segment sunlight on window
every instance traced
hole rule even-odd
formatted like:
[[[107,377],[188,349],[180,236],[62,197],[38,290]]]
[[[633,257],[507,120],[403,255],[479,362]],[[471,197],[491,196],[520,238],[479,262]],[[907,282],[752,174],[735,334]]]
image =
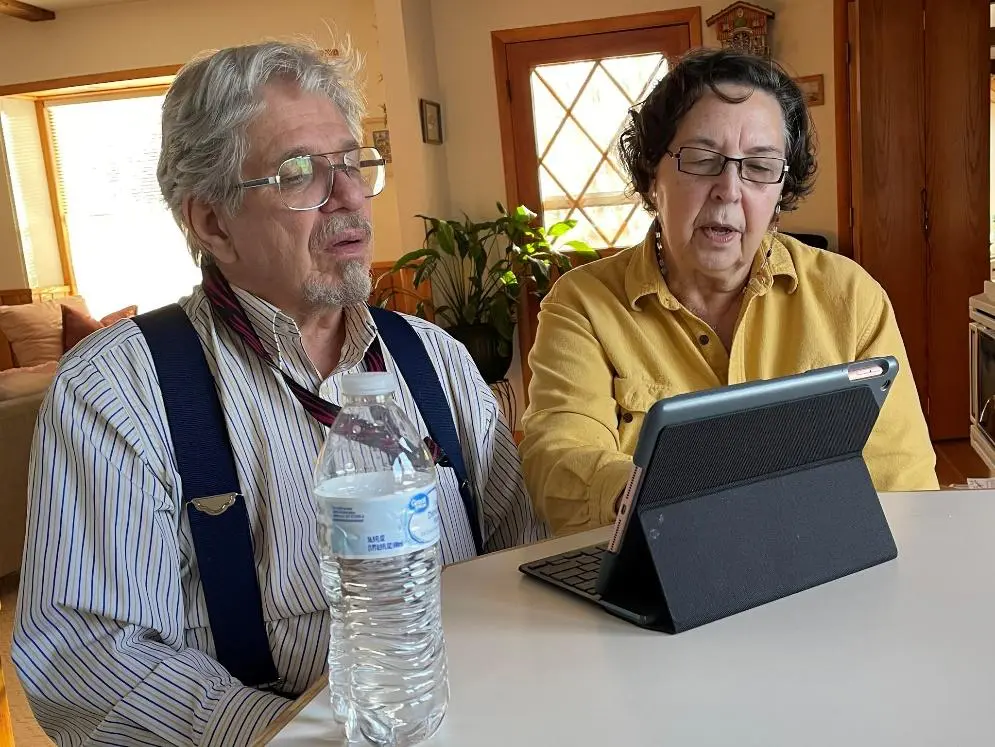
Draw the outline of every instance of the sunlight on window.
[[[161,137],[160,119],[163,95],[57,104],[52,102],[47,106],[66,229],[77,286],[95,317],[136,303],[142,312],[176,301],[199,282],[200,273],[188,253],[184,239],[163,200],[155,177]]]
[[[33,101],[8,98],[0,101],[0,126],[11,188],[12,203],[27,283],[31,287],[61,283],[62,270],[58,252],[58,242],[53,225],[47,173],[44,164],[36,110]],[[0,281],[11,285],[21,285],[21,278],[5,278]]]
[[[626,178],[617,157],[616,146],[630,108],[642,101],[669,69],[662,53],[611,58],[541,65],[532,70],[531,81],[540,190],[545,226],[569,218],[577,219],[578,225],[571,237],[583,239],[596,248],[632,246],[643,238],[652,219],[639,205],[638,198],[625,196]]]

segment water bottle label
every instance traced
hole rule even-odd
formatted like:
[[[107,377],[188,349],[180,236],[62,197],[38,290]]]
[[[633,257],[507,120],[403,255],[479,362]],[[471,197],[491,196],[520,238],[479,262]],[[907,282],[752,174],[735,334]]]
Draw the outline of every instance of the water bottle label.
[[[329,500],[332,513],[332,551],[341,558],[354,559],[388,558],[428,548],[439,540],[440,532],[436,485],[421,490],[397,492],[386,496],[354,498],[336,497]]]

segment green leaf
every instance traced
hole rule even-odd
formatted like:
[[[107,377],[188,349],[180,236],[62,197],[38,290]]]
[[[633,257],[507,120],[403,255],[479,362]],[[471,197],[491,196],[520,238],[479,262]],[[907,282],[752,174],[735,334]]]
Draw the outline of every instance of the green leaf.
[[[395,272],[406,268],[408,264],[423,257],[430,256],[435,254],[435,250],[431,248],[426,247],[409,252],[398,259],[392,267],[390,271]]]
[[[583,241],[579,240],[572,240],[565,243],[565,245],[571,247],[576,254],[587,259],[598,259],[599,257],[596,251],[591,248],[590,245]]]
[[[570,221],[560,221],[547,228],[547,234],[553,238],[557,238],[569,232],[575,226],[575,220],[572,225]]]
[[[495,303],[491,306],[489,322],[494,329],[498,332],[499,336],[507,340],[511,340],[514,330],[514,321],[511,314],[509,301],[506,296],[501,296],[495,299]]]
[[[525,218],[527,223],[536,217],[536,214],[524,205],[519,205],[514,212],[515,217],[520,219]]]
[[[451,256],[456,256],[456,240],[452,225],[448,222],[444,221],[436,221],[436,239],[441,250]]]
[[[544,283],[548,283],[549,276],[547,263],[530,258],[530,264],[533,270],[533,274],[536,280],[541,289]]]
[[[413,284],[416,288],[426,279],[431,277],[437,266],[438,258],[434,256],[429,256],[420,264],[416,270],[412,280]]]

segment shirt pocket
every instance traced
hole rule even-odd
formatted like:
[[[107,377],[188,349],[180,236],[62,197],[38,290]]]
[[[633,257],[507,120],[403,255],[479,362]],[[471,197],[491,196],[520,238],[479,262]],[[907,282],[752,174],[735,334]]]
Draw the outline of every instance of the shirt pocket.
[[[643,377],[617,377],[614,381],[614,395],[616,400],[620,448],[622,452],[630,455],[634,453],[644,418],[649,409],[659,400],[678,393],[673,386],[665,382],[656,382]]]

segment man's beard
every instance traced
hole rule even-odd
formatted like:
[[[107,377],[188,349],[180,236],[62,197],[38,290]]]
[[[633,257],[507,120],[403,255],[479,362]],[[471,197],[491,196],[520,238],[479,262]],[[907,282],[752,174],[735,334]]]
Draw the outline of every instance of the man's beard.
[[[346,307],[366,302],[372,290],[372,282],[368,260],[350,258],[341,260],[334,260],[334,267],[337,277],[334,281],[320,275],[309,275],[304,284],[303,291],[305,303],[316,306]],[[309,248],[312,254],[323,251],[327,240],[333,235],[348,229],[360,228],[366,231],[368,237],[372,235],[372,227],[370,221],[357,212],[344,215],[332,215],[310,239]]]

